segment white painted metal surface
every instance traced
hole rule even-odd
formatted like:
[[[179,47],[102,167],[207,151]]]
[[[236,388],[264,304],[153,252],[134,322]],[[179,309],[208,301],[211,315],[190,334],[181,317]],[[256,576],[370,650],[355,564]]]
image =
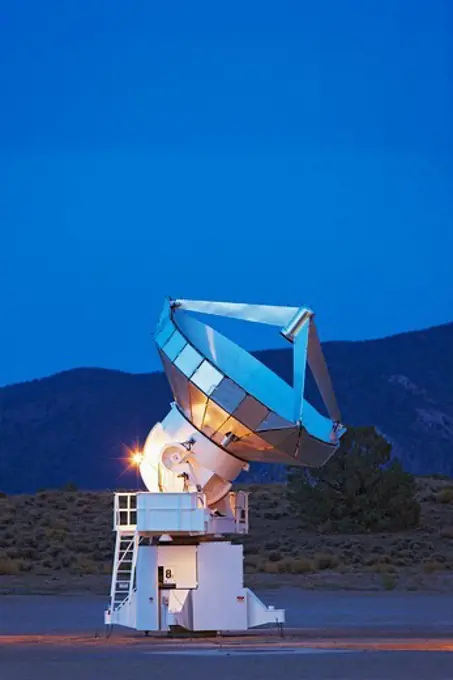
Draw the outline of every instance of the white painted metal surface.
[[[149,532],[174,534],[185,533],[206,533],[209,517],[209,511],[206,507],[204,497],[197,493],[137,493],[137,531],[142,534]]]
[[[120,625],[143,631],[169,630],[173,626],[181,626],[193,631],[218,630],[243,631],[258,625],[284,623],[284,611],[265,606],[243,583],[243,550],[241,545],[233,545],[228,541],[211,540],[192,545],[162,544],[138,545],[137,556],[129,582],[136,585],[125,590],[125,596],[121,595],[105,614],[105,623],[112,625]]]
[[[199,588],[192,593],[193,601],[193,630],[247,630],[247,605],[246,594],[243,584],[243,553],[241,545],[233,545],[221,542],[209,542],[198,545],[198,570]]]

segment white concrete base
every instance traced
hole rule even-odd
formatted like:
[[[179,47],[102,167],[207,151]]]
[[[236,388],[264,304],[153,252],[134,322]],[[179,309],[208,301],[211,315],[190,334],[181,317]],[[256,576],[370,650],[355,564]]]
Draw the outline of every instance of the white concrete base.
[[[242,631],[264,624],[282,624],[285,619],[284,611],[265,606],[254,593],[243,586],[243,547],[226,541],[208,541],[193,545],[179,545],[172,543],[153,545],[139,545],[135,570],[131,577],[135,586],[126,600],[115,608],[108,609],[105,615],[105,623],[109,625],[119,625],[143,631],[167,631],[173,626],[179,626],[192,631]]]

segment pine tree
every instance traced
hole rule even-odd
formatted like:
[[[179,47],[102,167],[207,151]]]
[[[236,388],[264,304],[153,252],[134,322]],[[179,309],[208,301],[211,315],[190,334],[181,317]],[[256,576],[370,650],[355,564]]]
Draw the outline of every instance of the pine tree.
[[[416,490],[414,477],[403,470],[397,459],[391,459],[391,444],[372,427],[349,428],[342,438],[340,447],[323,468],[291,468],[288,477],[287,493],[294,512],[300,516],[306,526],[326,531],[338,531],[342,532],[402,530],[419,525],[420,506],[415,496]]]

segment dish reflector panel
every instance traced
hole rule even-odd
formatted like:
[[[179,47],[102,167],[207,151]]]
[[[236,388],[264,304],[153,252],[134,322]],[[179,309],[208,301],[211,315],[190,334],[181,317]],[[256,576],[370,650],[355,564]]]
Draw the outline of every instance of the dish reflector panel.
[[[313,320],[313,312],[305,307],[299,308],[176,300],[165,304],[156,332],[155,339],[179,410],[191,424],[224,450],[244,461],[278,462],[307,465],[322,465],[333,453],[344,430],[339,423],[339,413],[321,347]],[[211,327],[192,316],[192,312],[220,315],[279,326],[283,335],[293,347],[295,357],[293,387],[287,383],[255,357]],[[322,416],[304,398],[305,373],[307,361],[311,365],[317,385],[331,417]]]

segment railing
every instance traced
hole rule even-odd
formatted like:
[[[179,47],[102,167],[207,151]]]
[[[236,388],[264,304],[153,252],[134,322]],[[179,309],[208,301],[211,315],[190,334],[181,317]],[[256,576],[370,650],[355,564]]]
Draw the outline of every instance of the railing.
[[[159,496],[160,500],[156,505],[156,509],[152,510],[155,501],[149,498],[150,504],[143,498],[141,502],[141,513],[146,506],[152,512],[148,516],[152,521],[148,522],[151,528],[154,516],[157,522],[158,515],[153,514],[166,509],[171,511],[184,513],[190,510],[198,512],[205,511],[204,529],[200,527],[194,528],[196,533],[247,533],[249,517],[248,508],[248,492],[238,491],[228,494],[228,508],[227,515],[212,514],[206,506],[206,496],[202,493],[187,494],[192,498],[179,499],[174,506],[173,496],[181,496],[178,494],[157,494],[149,494],[145,492],[119,492],[115,494],[114,509],[114,529],[123,533],[135,532],[137,528],[137,493],[148,497]],[[173,523],[166,529],[171,532]],[[140,515],[142,519],[139,524],[143,524],[143,515]],[[181,530],[186,531],[181,525]],[[161,527],[164,532],[165,527]]]
[[[236,524],[244,527],[246,532],[248,531],[249,517],[248,496],[248,492],[240,491],[235,492],[230,492],[229,496],[230,504],[232,509]]]
[[[137,522],[137,496],[136,492],[122,492],[118,493],[115,493],[114,508],[114,529],[120,528],[126,530],[135,530]]]

